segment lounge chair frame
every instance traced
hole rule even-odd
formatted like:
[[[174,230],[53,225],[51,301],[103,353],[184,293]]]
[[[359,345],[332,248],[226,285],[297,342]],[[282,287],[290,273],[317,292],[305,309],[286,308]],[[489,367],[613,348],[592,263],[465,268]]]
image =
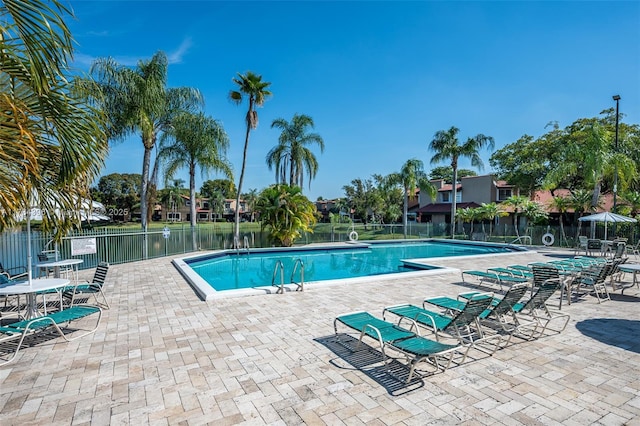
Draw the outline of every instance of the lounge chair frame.
[[[10,363],[16,358],[21,347],[26,337],[53,330],[65,340],[70,341],[86,336],[95,332],[99,326],[102,314],[102,310],[99,306],[87,305],[77,305],[67,309],[32,319],[20,321],[0,327],[0,333],[5,335],[0,338],[0,343],[10,342],[18,340],[15,350],[10,358],[4,361],[0,362],[0,366]],[[62,328],[74,321],[87,317],[94,314],[98,314],[95,326],[84,333],[71,337],[63,332]]]
[[[450,367],[456,354],[461,354],[462,359],[456,363],[462,364],[467,356],[469,345],[452,345],[442,343],[420,336],[416,323],[405,317],[404,322],[409,322],[411,328],[408,330],[389,322],[377,318],[365,311],[357,311],[337,316],[334,320],[334,332],[339,341],[338,327],[339,323],[359,333],[358,349],[365,335],[377,341],[382,354],[385,366],[389,367],[388,358],[385,347],[399,353],[406,358],[409,364],[410,370],[406,383],[410,382],[416,372],[418,365],[424,361],[435,368],[432,372],[443,371]],[[446,358],[446,364],[441,364],[437,359]],[[392,375],[391,369],[387,368],[387,372]],[[416,332],[410,331],[415,328]]]

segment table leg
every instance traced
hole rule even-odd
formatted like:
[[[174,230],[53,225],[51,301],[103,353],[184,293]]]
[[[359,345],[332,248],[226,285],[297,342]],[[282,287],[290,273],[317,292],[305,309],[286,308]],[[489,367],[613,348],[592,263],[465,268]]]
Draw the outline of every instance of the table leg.
[[[32,319],[40,316],[40,314],[37,309],[36,293],[27,293],[26,297],[27,301],[27,303],[25,309],[25,314],[27,320]]]

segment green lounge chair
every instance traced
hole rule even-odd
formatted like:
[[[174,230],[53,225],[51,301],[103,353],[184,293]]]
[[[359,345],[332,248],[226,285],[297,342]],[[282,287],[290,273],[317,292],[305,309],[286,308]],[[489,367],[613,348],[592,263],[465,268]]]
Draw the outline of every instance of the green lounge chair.
[[[359,346],[365,335],[374,339],[378,342],[385,364],[387,363],[386,347],[402,354],[409,360],[410,372],[406,382],[410,382],[418,364],[425,360],[435,367],[435,371],[448,369],[456,353],[462,351],[462,358],[458,363],[463,363],[466,358],[469,348],[459,345],[446,344],[422,337],[418,334],[399,326],[377,318],[365,311],[360,311],[340,315],[334,319],[334,331],[337,337],[339,323],[359,333]],[[437,359],[446,357],[447,361],[445,365],[441,365]],[[410,320],[412,328],[417,326]]]
[[[491,302],[488,307],[478,317],[482,325],[509,336],[504,346],[508,346],[514,334],[524,339],[528,340],[534,336],[537,328],[537,322],[529,321],[525,322],[517,318],[513,310],[513,306],[521,300],[528,289],[527,284],[516,284],[509,289],[502,297],[493,297]],[[426,299],[425,302],[450,310],[459,310],[463,309],[468,300],[480,294],[476,292],[468,292],[459,294],[457,299],[446,297],[441,297]],[[532,325],[534,330],[524,331],[531,327]]]
[[[385,307],[383,311],[383,319],[387,313],[397,315],[401,320],[408,318],[414,321],[419,325],[424,327],[433,332],[438,341],[445,336],[457,339],[462,344],[470,344],[479,348],[479,344],[497,338],[498,341],[490,354],[494,353],[500,345],[501,336],[484,336],[478,322],[478,317],[487,309],[493,298],[493,293],[479,293],[465,303],[463,309],[453,312],[449,315],[431,311],[423,307],[407,304]]]
[[[95,332],[99,326],[102,314],[101,308],[97,306],[87,305],[77,305],[67,309],[32,319],[15,322],[0,327],[0,345],[17,340],[16,348],[11,357],[6,360],[0,360],[0,366],[7,364],[15,359],[26,337],[41,332],[53,330],[65,340],[70,341],[75,340]],[[77,336],[70,337],[62,331],[62,327],[66,324],[89,316],[93,314],[98,314],[98,316],[95,327]]]
[[[72,306],[77,298],[86,298],[91,294],[95,299],[97,305],[105,309],[109,309],[110,307],[103,290],[104,285],[110,264],[106,262],[100,262],[97,267],[91,282],[81,282],[76,285],[68,286],[63,290],[63,296],[68,299],[70,299],[70,303]]]
[[[509,287],[514,284],[527,282],[528,280],[526,278],[503,274],[487,271],[470,270],[462,271],[462,279],[465,283],[465,275],[469,275],[477,277],[479,280],[479,284],[483,284],[484,282],[488,282],[497,283],[500,287],[501,291],[503,284]]]
[[[610,300],[610,296],[606,284],[606,280],[619,266],[619,262],[609,262],[590,266],[584,269],[576,279],[576,291],[579,292],[581,288],[587,288],[596,295],[599,304],[604,300]]]
[[[530,319],[537,322],[538,326],[542,327],[538,336],[542,336],[551,322],[557,319],[563,319],[565,324],[559,329],[549,329],[559,333],[565,329],[570,319],[569,315],[558,312],[552,311],[547,307],[546,303],[549,299],[557,290],[561,288],[562,284],[559,280],[548,280],[540,286],[536,288],[531,296],[528,300],[516,303],[512,308],[516,315],[520,320],[523,315],[525,320]]]

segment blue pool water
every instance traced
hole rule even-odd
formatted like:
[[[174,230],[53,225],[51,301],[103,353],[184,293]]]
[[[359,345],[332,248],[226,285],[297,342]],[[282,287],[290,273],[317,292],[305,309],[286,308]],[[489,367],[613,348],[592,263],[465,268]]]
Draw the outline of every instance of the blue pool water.
[[[244,252],[228,252],[189,259],[185,262],[216,291],[268,286],[272,284],[276,262],[281,261],[284,267],[284,284],[291,283],[291,276],[294,265],[299,258],[304,264],[304,282],[329,280],[388,274],[431,268],[425,265],[404,264],[403,260],[414,259],[513,252],[513,247],[496,245],[466,244],[436,241],[404,242],[374,244],[350,247],[310,247],[281,250],[266,250],[254,249],[248,254]],[[299,281],[299,274],[295,273],[294,281]],[[275,282],[280,283],[280,274]]]

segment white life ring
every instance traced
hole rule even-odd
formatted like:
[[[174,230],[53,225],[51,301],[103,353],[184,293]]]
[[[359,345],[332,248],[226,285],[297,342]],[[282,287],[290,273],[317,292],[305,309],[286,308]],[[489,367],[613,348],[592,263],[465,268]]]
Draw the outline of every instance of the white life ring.
[[[542,243],[546,246],[551,246],[554,244],[555,240],[554,235],[550,233],[547,233],[542,236]]]
[[[351,231],[349,235],[349,240],[352,241],[357,241],[358,239],[358,233],[355,231]]]

